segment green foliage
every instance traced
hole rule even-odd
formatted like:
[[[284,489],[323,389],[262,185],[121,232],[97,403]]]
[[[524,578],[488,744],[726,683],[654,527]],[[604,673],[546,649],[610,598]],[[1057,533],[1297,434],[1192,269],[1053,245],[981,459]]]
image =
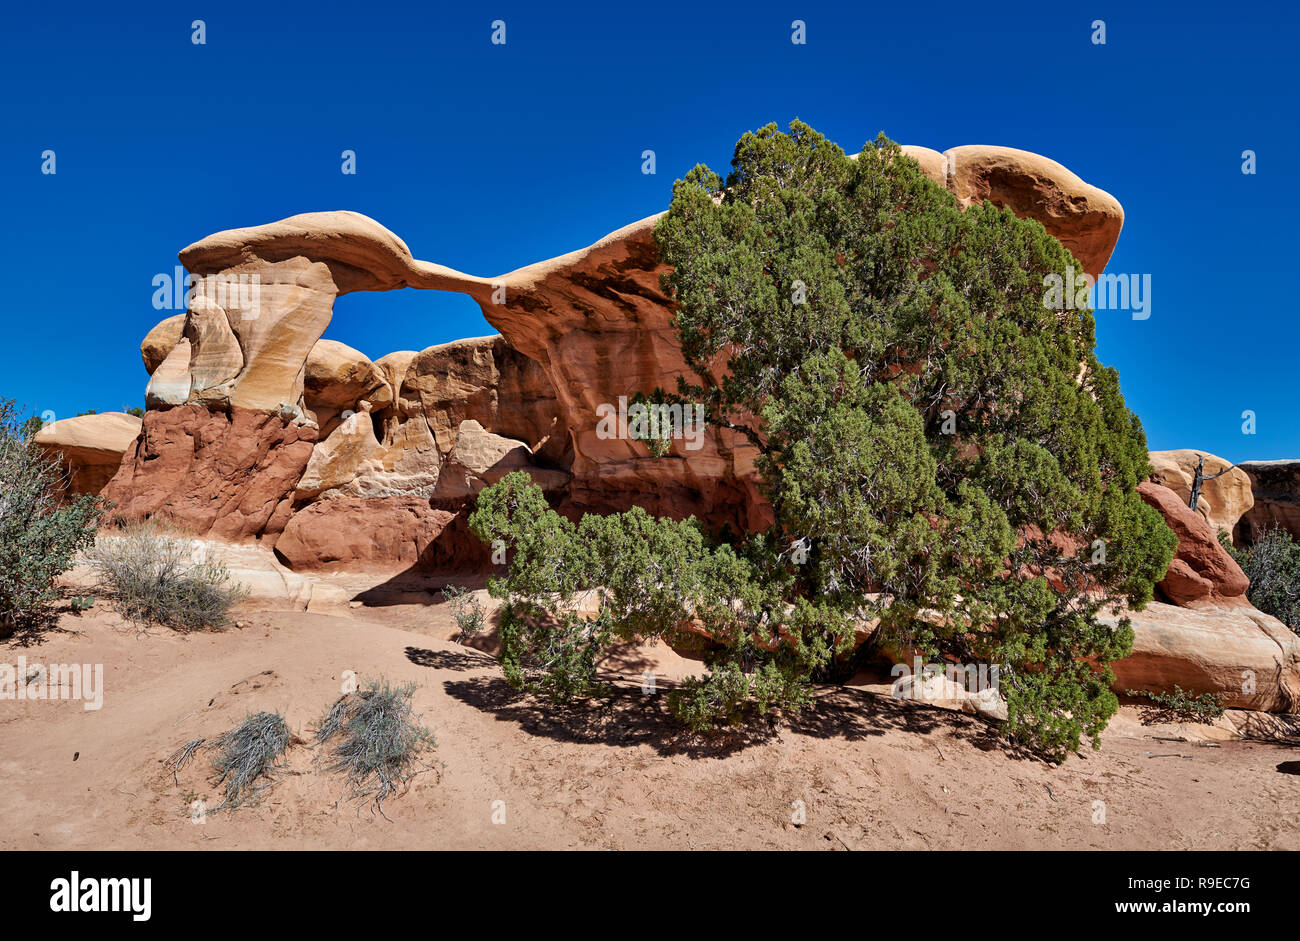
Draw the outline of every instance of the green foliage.
[[[195,543],[151,519],[111,533],[104,532],[87,556],[99,575],[102,589],[110,595],[124,617],[146,623],[155,623],[180,631],[190,631],[224,626],[229,622],[228,610],[247,596],[247,590],[234,580],[225,565],[199,549],[196,553]]]
[[[34,625],[49,616],[51,604],[60,596],[54,580],[71,566],[74,555],[92,543],[106,507],[98,497],[84,495],[69,498],[66,493],[66,480],[57,460],[30,444],[34,429],[31,419],[24,420],[10,400],[0,400],[0,633]]]
[[[256,798],[270,785],[272,777],[279,767],[278,759],[284,754],[291,740],[291,735],[282,715],[263,711],[250,716],[239,726],[207,746],[217,751],[212,764],[217,777],[216,783],[225,785],[225,799],[215,810],[237,807],[251,798]],[[174,755],[173,771],[179,770],[197,748],[192,741]]]
[[[1288,532],[1278,527],[1270,527],[1252,546],[1239,550],[1234,548],[1221,531],[1220,541],[1238,563],[1250,581],[1246,596],[1256,608],[1281,620],[1294,631],[1300,634],[1300,547]]]
[[[1092,312],[1054,309],[1044,301],[1046,277],[1082,267],[1039,223],[984,203],[961,212],[954,198],[882,135],[853,160],[811,128],[795,121],[786,135],[772,124],[739,140],[727,180],[702,165],[675,184],[671,206],[655,230],[666,290],[676,303],[675,327],[694,380],[679,380],[676,401],[705,403],[708,422],[748,439],[776,520],[766,531],[727,541],[694,523],[655,519],[639,510],[572,523],[550,510],[536,487],[514,474],[482,493],[470,527],[484,540],[503,539],[512,551],[508,577],[492,587],[503,606],[503,662],[510,681],[564,698],[596,692],[595,665],[610,641],[694,632],[708,639],[708,675],[678,689],[673,708],[692,726],[739,720],[750,710],[798,709],[809,700],[809,681],[850,646],[854,624],[878,616],[885,642],[958,663],[998,663],[1008,706],[1007,734],[1057,756],[1098,735],[1117,707],[1109,664],[1132,648],[1128,620],[1110,620],[1120,605],[1143,606],[1171,560],[1176,538],[1135,490],[1149,470],[1142,426],[1123,403],[1117,373],[1096,360]]]
[[[1225,713],[1224,696],[1218,693],[1204,693],[1196,697],[1175,685],[1173,691],[1156,692],[1145,690],[1126,690],[1125,695],[1146,700],[1154,704],[1146,709],[1143,721],[1148,724],[1163,722],[1188,721],[1204,724],[1210,724]]]
[[[452,616],[460,631],[458,641],[462,643],[482,633],[486,627],[486,614],[475,596],[464,588],[449,585],[440,592],[452,607]]]
[[[78,614],[88,610],[94,606],[95,598],[88,596],[79,596],[71,599],[71,604],[72,610]]]
[[[316,731],[316,744],[323,745],[336,737],[338,741],[332,753],[331,769],[345,774],[345,787],[353,798],[370,800],[373,812],[383,813],[382,801],[406,788],[417,771],[419,752],[436,744],[432,735],[412,714],[412,698],[416,684],[392,687],[383,679],[370,682],[366,688],[342,696],[334,703]]]
[[[143,417],[145,413],[145,408],[138,406],[123,409],[128,414],[137,417]]]

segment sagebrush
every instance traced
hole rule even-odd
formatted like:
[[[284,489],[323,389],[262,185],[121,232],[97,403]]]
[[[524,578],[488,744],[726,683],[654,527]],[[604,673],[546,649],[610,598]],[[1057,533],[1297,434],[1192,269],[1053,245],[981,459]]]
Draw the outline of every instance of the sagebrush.
[[[364,688],[345,694],[335,701],[316,730],[315,741],[321,747],[335,741],[328,763],[329,769],[344,774],[344,790],[352,798],[369,801],[373,812],[383,813],[383,802],[404,790],[422,767],[420,753],[436,744],[432,733],[420,723],[413,713],[412,698],[417,686],[413,683],[393,687],[384,679],[370,681]]]
[[[221,627],[228,623],[230,609],[247,596],[247,590],[234,580],[227,567],[200,544],[159,522],[145,521],[112,531],[103,531],[87,558],[98,574],[101,586],[125,617],[136,621],[159,624],[180,631]]]
[[[280,759],[288,748],[292,737],[283,716],[277,713],[263,711],[249,716],[243,723],[207,746],[215,751],[213,767],[218,785],[224,784],[224,800],[215,810],[234,808],[259,796],[272,783],[274,774],[280,767]],[[194,743],[188,743],[177,755],[183,756],[187,750],[191,756],[195,750]],[[182,756],[173,767],[177,771],[185,764]]]
[[[459,586],[447,585],[441,592],[445,600],[450,604],[453,618],[459,629],[458,642],[462,643],[482,633],[486,626],[486,614],[482,606],[473,593]]]

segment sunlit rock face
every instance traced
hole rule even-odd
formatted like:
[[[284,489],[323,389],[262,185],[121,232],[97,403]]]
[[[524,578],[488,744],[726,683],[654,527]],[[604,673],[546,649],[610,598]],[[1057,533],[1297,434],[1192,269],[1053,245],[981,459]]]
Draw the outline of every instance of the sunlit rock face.
[[[156,326],[142,344],[142,358],[151,373],[146,402],[154,412],[199,405],[230,420],[244,411],[275,417],[283,439],[305,444],[309,428],[318,440],[261,530],[240,525],[243,535],[275,538],[283,528],[280,517],[333,498],[449,498],[494,477],[490,467],[468,473],[452,456],[462,429],[517,442],[528,452],[527,464],[565,513],[620,510],[635,505],[675,518],[693,514],[715,524],[758,529],[771,519],[758,487],[753,448],[732,432],[711,430],[675,437],[666,456],[652,457],[644,443],[601,426],[600,414],[639,393],[672,388],[688,371],[672,325],[653,233],[659,214],[634,222],[588,247],[494,277],[476,277],[415,258],[401,238],[363,214],[338,211],[301,214],[270,224],[215,233],[185,248],[179,255],[193,280],[188,311]],[[939,152],[920,147],[903,148],[964,205],[987,200],[1038,220],[1071,249],[1087,272],[1100,273],[1113,248],[1124,217],[1117,201],[1051,160],[1008,148],[977,146]],[[405,288],[457,291],[472,296],[501,335],[388,354],[375,360],[323,337],[337,297],[348,292]],[[200,529],[213,523],[178,498],[166,506]],[[136,461],[125,477],[156,474],[155,463]],[[133,492],[159,492],[145,480],[130,484]],[[456,483],[443,477],[448,462],[456,463]],[[511,446],[502,459],[516,462],[522,452]],[[200,463],[216,456],[190,447]],[[266,473],[247,461],[246,474]],[[166,421],[154,418],[156,440]]]

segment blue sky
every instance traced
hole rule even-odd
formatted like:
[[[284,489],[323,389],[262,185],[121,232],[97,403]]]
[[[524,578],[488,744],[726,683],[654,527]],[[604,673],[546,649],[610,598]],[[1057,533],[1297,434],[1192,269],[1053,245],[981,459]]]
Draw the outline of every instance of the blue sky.
[[[1234,460],[1300,457],[1293,211],[1298,197],[1296,8],[1290,4],[970,3],[832,4],[806,2],[542,4],[189,3],[118,5],[23,4],[8,11],[0,46],[3,293],[0,297],[0,395],[57,416],[142,404],[146,376],[137,351],[142,336],[168,312],[152,308],[153,277],[174,268],[178,249],[210,233],[316,210],[353,208],[400,234],[418,257],[489,276],[588,244],[617,227],[666,207],[673,181],[699,161],[724,171],[737,137],[747,129],[799,117],[853,152],[881,129],[897,141],[942,149],[962,144],[1000,144],[1047,154],[1120,199],[1128,218],[1108,271],[1152,275],[1151,317],[1140,322],[1121,312],[1098,314],[1099,356],[1119,369],[1127,403],[1142,417],[1151,448],[1200,447]],[[398,290],[343,297],[326,334],[373,356],[492,332],[468,297]],[[357,175],[339,172],[344,149],[357,152]],[[640,173],[644,149],[657,151],[657,175]],[[192,45],[190,23],[205,20],[207,44]],[[494,19],[507,23],[506,45],[489,42]],[[795,18],[806,22],[806,46],[789,41]],[[1095,19],[1106,21],[1106,45],[1090,42]],[[1257,413],[1256,434],[1242,434],[1242,411]],[[1240,172],[1246,149],[1257,153],[1257,174]],[[46,149],[56,152],[57,174],[40,173]]]

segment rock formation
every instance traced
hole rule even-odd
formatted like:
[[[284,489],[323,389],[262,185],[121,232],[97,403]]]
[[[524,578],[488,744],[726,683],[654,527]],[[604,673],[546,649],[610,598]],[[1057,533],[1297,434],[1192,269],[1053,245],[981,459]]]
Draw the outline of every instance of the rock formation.
[[[1175,684],[1191,694],[1220,693],[1228,707],[1290,712],[1300,709],[1300,638],[1283,623],[1245,604],[1229,608],[1206,606],[1191,609],[1154,601],[1141,612],[1129,612],[1135,637],[1131,655],[1113,664],[1117,690],[1140,689],[1171,692]]]
[[[140,349],[149,377],[146,420],[104,493],[126,518],[166,514],[197,535],[258,541],[296,572],[371,569],[483,570],[491,564],[489,550],[469,534],[466,519],[476,493],[511,469],[527,470],[564,513],[605,512],[639,505],[654,513],[753,527],[766,521],[749,446],[725,433],[708,432],[695,450],[676,439],[667,458],[652,458],[643,443],[599,434],[597,409],[658,387],[670,389],[687,370],[673,327],[653,237],[657,215],[633,223],[578,251],[491,278],[475,277],[415,258],[395,234],[356,212],[323,212],[211,235],[180,252],[196,284],[188,311],[153,328]],[[1216,541],[1214,529],[1239,527],[1261,508],[1237,471],[1207,485],[1199,514],[1186,507],[1187,465],[1197,451],[1153,453],[1156,482],[1143,483],[1142,496],[1165,516],[1179,537],[1178,555],[1158,590],[1164,601],[1135,616],[1136,655],[1120,664],[1120,687],[1230,691],[1232,705],[1282,709],[1297,701],[1297,640],[1284,626],[1249,607],[1242,572]],[[1086,273],[1101,273],[1124,221],[1118,202],[1049,159],[1006,148],[975,146],[939,152],[913,146],[904,149],[965,206],[984,199],[1038,220],[1073,252]],[[500,334],[375,358],[323,337],[336,297],[354,291],[406,288],[458,291],[471,295]],[[1223,463],[1207,455],[1208,473]]]
[[[1089,275],[1098,276],[1108,262],[1123,224],[1123,209],[1112,195],[1086,183],[1064,166],[1038,154],[1012,148],[967,144],[942,153],[915,146],[903,146],[904,152],[918,160],[930,177],[953,192],[964,209],[975,202],[990,201],[1001,207],[1009,207],[1018,216],[1035,218],[1071,252]]]
[[[48,423],[35,435],[34,444],[49,453],[57,456],[67,480],[68,493],[76,494],[98,494],[115,474],[127,449],[132,447],[140,431],[142,422],[139,417],[119,412],[111,412],[79,416]]]
[[[670,389],[687,370],[675,337],[652,234],[658,215],[634,223],[581,250],[492,278],[478,278],[414,258],[401,239],[372,220],[352,212],[325,212],[210,235],[179,253],[194,282],[188,313],[157,325],[141,347],[151,377],[146,396],[152,415],[145,437],[187,439],[194,417],[165,417],[178,406],[201,406],[272,438],[304,444],[313,432],[319,440],[301,472],[267,513],[245,513],[222,528],[274,541],[287,516],[335,497],[447,499],[475,483],[438,482],[466,420],[484,432],[523,443],[538,478],[554,489],[569,512],[618,510],[637,504],[666,515],[699,514],[717,523],[762,526],[766,511],[757,493],[752,450],[726,433],[708,433],[696,451],[677,440],[667,458],[652,458],[643,443],[599,435],[596,409],[658,386]],[[1099,273],[1114,246],[1124,214],[1115,200],[1050,160],[1021,151],[983,146],[938,152],[907,147],[933,178],[953,191],[963,205],[987,199],[1039,220],[1075,252],[1085,270]],[[322,337],[337,295],[402,287],[459,291],[471,295],[502,336],[389,355],[376,361]],[[127,514],[164,511],[203,533],[216,522],[201,502],[163,495],[181,462],[127,461],[111,489]],[[222,469],[198,475],[222,480],[225,499],[233,498],[240,474],[257,480],[247,491],[263,496],[269,482],[290,476],[287,466],[269,475],[256,448],[223,458]],[[214,451],[193,447],[184,464]],[[245,410],[274,420],[240,418]]]
[[[1251,482],[1254,500],[1252,508],[1243,515],[1234,533],[1234,538],[1239,544],[1253,542],[1267,530],[1276,527],[1290,533],[1293,537],[1300,538],[1300,460],[1244,461],[1238,468],[1247,474]]]
[[[1139,485],[1138,492],[1144,501],[1158,510],[1178,538],[1174,557],[1164,578],[1157,586],[1157,591],[1167,600],[1177,605],[1192,606],[1203,603],[1234,606],[1249,604],[1244,597],[1249,581],[1237,563],[1219,543],[1214,529],[1197,513],[1191,510],[1176,493],[1168,488],[1148,481]]]
[[[168,518],[194,534],[236,541],[281,532],[293,510],[293,491],[306,466],[316,440],[316,428],[284,422],[278,415],[249,410],[213,411],[200,404],[189,404],[163,411],[147,411],[140,434],[125,453],[116,474],[103,491],[103,496],[117,506],[115,513],[126,519],[139,519],[158,515]]]
[[[1254,504],[1251,478],[1239,466],[1211,480],[1205,480],[1196,511],[1217,531],[1222,529],[1232,535],[1241,517],[1250,511]],[[1189,499],[1199,459],[1203,459],[1203,473],[1207,478],[1218,474],[1231,466],[1229,462],[1210,453],[1191,449],[1149,452],[1149,460],[1153,469],[1151,480],[1175,492],[1186,506]]]

